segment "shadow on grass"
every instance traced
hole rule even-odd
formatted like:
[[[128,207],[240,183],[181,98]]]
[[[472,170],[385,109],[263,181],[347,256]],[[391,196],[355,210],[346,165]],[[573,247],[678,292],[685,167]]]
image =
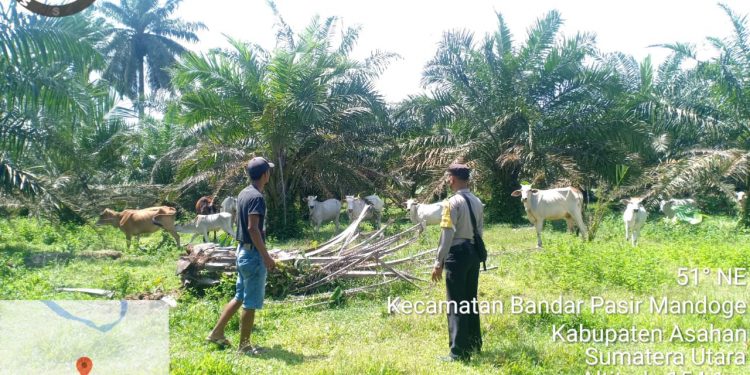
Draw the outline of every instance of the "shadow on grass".
[[[274,359],[282,361],[289,365],[299,365],[306,361],[323,360],[321,359],[327,358],[323,355],[319,355],[307,356],[287,350],[278,345],[274,345],[273,347],[265,348],[266,351],[258,355],[252,356],[259,359]]]
[[[474,366],[478,365],[487,364],[498,367],[504,366],[510,363],[517,363],[521,362],[532,365],[539,365],[541,361],[541,353],[533,346],[522,343],[514,343],[493,350],[485,351],[478,355],[473,357],[470,365]]]

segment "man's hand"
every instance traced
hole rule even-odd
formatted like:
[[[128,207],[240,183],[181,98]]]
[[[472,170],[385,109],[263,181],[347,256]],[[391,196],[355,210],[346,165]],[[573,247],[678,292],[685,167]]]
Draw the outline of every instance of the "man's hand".
[[[443,269],[442,266],[435,266],[432,271],[432,273],[431,278],[433,282],[439,282],[442,278],[442,273]]]
[[[270,255],[266,255],[268,256],[263,257],[263,260],[264,264],[268,271],[270,271],[274,269],[276,265],[275,262],[275,261]]]

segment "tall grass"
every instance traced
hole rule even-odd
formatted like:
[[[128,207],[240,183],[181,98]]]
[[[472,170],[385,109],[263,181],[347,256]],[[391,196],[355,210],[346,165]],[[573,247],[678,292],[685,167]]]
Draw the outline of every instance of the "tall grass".
[[[581,374],[591,369],[584,364],[585,345],[552,343],[549,335],[552,324],[583,324],[588,327],[668,327],[675,323],[693,327],[713,323],[723,327],[748,326],[746,316],[730,320],[701,316],[608,315],[588,312],[577,315],[524,315],[494,314],[482,316],[484,352],[467,364],[438,362],[436,356],[447,354],[446,316],[388,314],[386,303],[388,296],[411,300],[443,300],[445,293],[444,286],[425,283],[419,289],[399,282],[367,295],[348,298],[341,305],[305,308],[309,301],[270,300],[258,315],[253,340],[271,350],[261,357],[238,356],[232,347],[223,350],[203,341],[224,305],[233,295],[233,277],[225,278],[220,286],[204,293],[180,292],[178,278],[174,275],[175,261],[181,251],[172,244],[156,249],[155,245],[162,240],[160,233],[142,239],[142,248],[125,251],[123,235],[112,228],[58,227],[31,219],[0,220],[0,299],[87,299],[91,296],[54,292],[57,286],[93,287],[115,290],[117,299],[138,292],[178,290],[178,306],[170,312],[171,372],[177,374],[297,373],[314,374],[450,374],[454,373],[521,374]],[[678,287],[675,280],[677,267],[750,267],[750,234],[736,230],[734,218],[708,217],[701,225],[669,224],[652,217],[643,229],[640,245],[635,249],[626,242],[619,214],[603,218],[597,238],[589,243],[550,226],[543,232],[545,249],[535,250],[535,231],[529,226],[516,227],[500,225],[486,227],[485,235],[490,255],[488,266],[500,266],[480,275],[480,300],[506,300],[514,294],[530,298],[553,298],[561,295],[578,300],[597,295],[612,299],[643,298],[654,294],[686,298],[702,294],[719,295],[723,298],[745,298],[748,292],[741,288],[720,289],[708,280],[692,288]],[[102,249],[124,250],[124,257],[117,260],[68,258],[65,262],[53,262],[40,267],[28,263],[29,256],[42,252],[76,252]],[[436,246],[438,229],[431,226],[419,242],[406,251],[416,251]],[[618,349],[686,350],[691,346],[663,344],[617,345]],[[309,240],[286,243],[272,243],[270,247],[301,248],[313,241],[312,235]],[[230,341],[238,342],[238,319],[234,317],[227,330]],[[430,260],[410,270],[417,276],[428,278]],[[661,373],[671,368],[644,368],[619,369],[626,373],[644,370]],[[322,240],[334,232],[331,224],[323,229]],[[731,367],[720,369],[729,374],[743,370]],[[743,349],[729,344],[726,349]],[[618,369],[602,367],[610,372]]]

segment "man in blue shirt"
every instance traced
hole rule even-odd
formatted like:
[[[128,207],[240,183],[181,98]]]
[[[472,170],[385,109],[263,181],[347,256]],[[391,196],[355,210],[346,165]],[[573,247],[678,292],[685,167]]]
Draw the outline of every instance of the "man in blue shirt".
[[[262,349],[251,345],[250,338],[254,322],[255,310],[262,308],[265,294],[265,287],[267,272],[275,267],[275,261],[269,255],[265,246],[265,225],[266,207],[263,191],[270,178],[270,172],[274,164],[261,157],[255,157],[248,163],[247,170],[251,180],[251,185],[247,186],[237,197],[237,229],[236,238],[241,243],[238,247],[237,262],[238,279],[236,286],[236,295],[225,307],[218,322],[206,340],[223,346],[230,345],[229,341],[225,338],[224,330],[228,322],[241,306],[243,310],[241,316],[239,350],[246,354],[259,354]]]

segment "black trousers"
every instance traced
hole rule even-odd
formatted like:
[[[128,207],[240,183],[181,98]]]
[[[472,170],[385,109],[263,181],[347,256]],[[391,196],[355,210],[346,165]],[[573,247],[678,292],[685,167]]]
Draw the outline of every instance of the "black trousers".
[[[479,271],[479,259],[472,245],[468,241],[463,244],[451,247],[444,263],[448,305],[448,325],[451,357],[469,358],[472,352],[480,352],[482,343],[478,305],[470,303],[477,298]],[[449,301],[455,301],[455,304]]]

